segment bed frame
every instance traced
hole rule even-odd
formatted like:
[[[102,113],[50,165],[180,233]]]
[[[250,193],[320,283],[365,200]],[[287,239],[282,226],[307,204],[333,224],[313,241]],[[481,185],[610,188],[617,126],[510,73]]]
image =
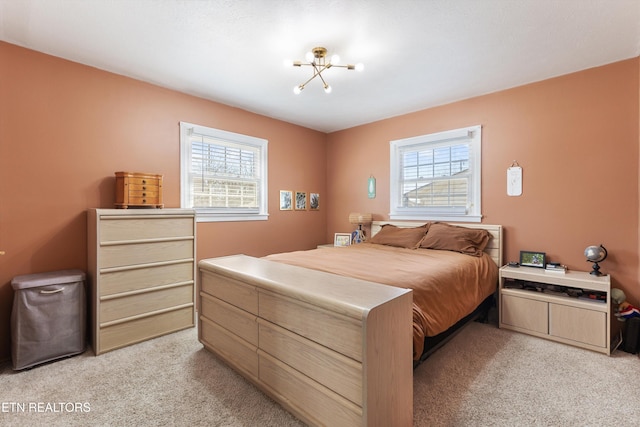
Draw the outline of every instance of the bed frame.
[[[413,362],[414,369],[455,336],[464,326],[473,321],[478,321],[487,322],[489,310],[497,303],[495,294],[488,297],[471,313],[462,319],[445,331],[433,337],[425,337],[424,351],[419,360]],[[462,226],[467,228],[480,229],[484,229],[490,232],[492,238],[487,245],[484,250],[493,260],[499,268],[503,265],[503,231],[501,225],[493,225],[477,223],[449,223],[449,224]],[[423,224],[427,221],[373,221],[371,228],[371,235],[373,236],[386,224],[391,224],[400,227],[415,227]]]
[[[198,264],[197,298],[198,302],[198,338],[205,348],[214,354],[307,424],[339,426],[411,426],[413,422],[412,309],[413,291],[243,255],[203,259]],[[487,228],[495,238],[488,250],[497,264],[501,263],[502,227],[473,224],[473,228]],[[422,224],[417,222],[388,222],[373,223],[374,234],[385,223],[408,227]]]

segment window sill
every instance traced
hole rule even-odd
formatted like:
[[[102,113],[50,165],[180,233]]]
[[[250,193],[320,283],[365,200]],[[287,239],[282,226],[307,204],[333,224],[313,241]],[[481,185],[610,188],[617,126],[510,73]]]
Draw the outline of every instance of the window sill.
[[[196,208],[196,222],[228,222],[251,221],[263,221],[268,219],[269,214],[227,214],[213,213],[204,211],[200,211]]]
[[[482,215],[434,215],[416,214],[412,215],[408,214],[395,214],[391,213],[389,216],[390,220],[435,221],[458,222],[480,223],[482,219]]]

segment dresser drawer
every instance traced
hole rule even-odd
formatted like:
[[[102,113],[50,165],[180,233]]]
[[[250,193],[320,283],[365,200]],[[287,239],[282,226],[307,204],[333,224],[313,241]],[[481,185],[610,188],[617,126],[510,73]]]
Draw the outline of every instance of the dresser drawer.
[[[549,303],[549,335],[566,339],[599,347],[606,348],[607,344],[607,331],[606,312],[590,310],[559,304]]]
[[[126,292],[136,291],[160,286],[194,281],[194,261],[171,264],[106,272],[101,275],[101,283],[99,289],[99,296],[101,297]]]
[[[148,187],[152,186],[157,188],[161,184],[161,180],[157,177],[153,176],[130,176],[127,181],[129,186],[130,191],[133,187],[138,188],[143,187]]]
[[[332,427],[362,425],[362,408],[343,398],[330,390],[259,350],[259,367],[260,379],[265,386],[275,394],[283,397],[285,402],[295,405],[296,410],[306,415],[314,425],[328,425]],[[270,389],[270,384],[278,389]]]
[[[177,260],[178,259],[190,259],[194,257],[194,250],[193,239],[188,240],[167,241],[144,243],[102,246],[99,255],[98,264],[101,269],[113,267],[118,267]]]
[[[114,325],[102,328],[99,331],[100,336],[97,354],[107,351],[122,347],[176,331],[194,326],[194,312],[193,307],[187,307],[181,309],[175,310]]]
[[[100,243],[119,241],[126,241],[150,239],[157,239],[194,236],[194,221],[193,217],[168,216],[161,218],[148,217],[140,218],[112,219],[108,218],[103,220],[100,225]]]
[[[247,373],[253,377],[258,379],[258,362],[257,347],[238,337],[211,321],[201,316],[199,326],[201,330],[200,333],[201,340],[205,346],[219,354],[231,365],[236,367],[242,371]]]
[[[362,364],[352,359],[290,332],[264,320],[258,319],[260,348],[274,357],[306,375],[312,379],[325,385],[329,388],[358,405],[362,407]]]
[[[201,295],[201,312],[203,316],[228,330],[234,334],[247,341],[254,346],[258,346],[258,325],[256,322],[256,316],[249,313],[223,301],[203,293]]]
[[[100,304],[100,325],[113,321],[169,308],[185,304],[193,303],[193,285],[184,285],[179,287],[151,291],[139,294],[102,300]]]
[[[279,295],[265,292],[259,292],[259,316],[273,323],[341,353],[358,361],[362,362],[362,324],[355,319],[322,309],[315,306]]]
[[[247,285],[235,280],[216,274],[201,270],[201,289],[206,293],[253,314],[258,315],[258,294],[256,288]]]
[[[547,334],[549,330],[548,325],[548,315],[549,305],[547,302],[541,301],[509,295],[502,295],[502,301],[501,312],[502,322],[505,324],[524,329],[544,334]]]

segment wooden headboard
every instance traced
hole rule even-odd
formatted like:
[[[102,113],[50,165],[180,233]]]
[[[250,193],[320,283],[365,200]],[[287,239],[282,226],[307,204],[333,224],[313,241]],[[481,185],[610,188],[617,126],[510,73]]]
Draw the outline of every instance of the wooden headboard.
[[[491,257],[499,268],[503,265],[503,234],[501,225],[493,225],[478,223],[451,223],[449,224],[476,229],[485,229],[491,233],[492,237],[484,251],[491,256]],[[400,227],[414,227],[422,225],[429,221],[373,221],[371,228],[371,235],[374,236],[381,228],[384,224],[391,224]]]

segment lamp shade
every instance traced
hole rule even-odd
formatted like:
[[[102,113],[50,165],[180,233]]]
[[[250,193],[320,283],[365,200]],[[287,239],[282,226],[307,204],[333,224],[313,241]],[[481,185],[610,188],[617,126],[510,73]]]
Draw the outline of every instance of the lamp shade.
[[[349,216],[349,222],[352,224],[368,224],[372,222],[372,214],[370,213],[350,213]]]

